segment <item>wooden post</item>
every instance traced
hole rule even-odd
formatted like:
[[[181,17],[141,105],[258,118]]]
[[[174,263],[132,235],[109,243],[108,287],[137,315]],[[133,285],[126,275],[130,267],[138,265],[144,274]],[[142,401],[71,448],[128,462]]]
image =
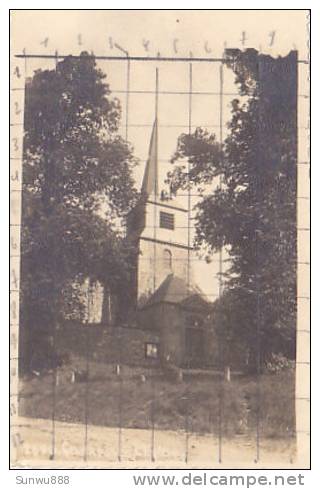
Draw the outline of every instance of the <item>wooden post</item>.
[[[111,295],[110,290],[109,288],[107,293],[108,309],[108,325],[111,326],[112,324],[112,312]]]
[[[231,371],[230,366],[226,366],[224,372],[224,377],[225,381],[230,382],[231,378]]]

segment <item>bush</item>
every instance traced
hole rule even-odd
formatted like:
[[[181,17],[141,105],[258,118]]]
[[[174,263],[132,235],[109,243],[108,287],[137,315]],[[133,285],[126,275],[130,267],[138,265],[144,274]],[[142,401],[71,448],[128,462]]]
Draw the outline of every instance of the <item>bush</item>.
[[[276,373],[289,369],[293,369],[295,368],[295,364],[294,360],[289,359],[282,354],[281,353],[275,354],[277,353],[272,353],[267,361],[265,362],[264,367],[264,371],[268,373]]]

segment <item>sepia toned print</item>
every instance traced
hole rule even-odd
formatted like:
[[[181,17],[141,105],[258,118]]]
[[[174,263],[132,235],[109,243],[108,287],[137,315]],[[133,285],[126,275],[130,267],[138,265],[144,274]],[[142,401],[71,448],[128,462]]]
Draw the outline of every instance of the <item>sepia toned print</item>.
[[[308,11],[58,11],[12,11],[11,108],[11,307],[10,340],[11,381],[10,398],[12,467],[49,468],[307,468],[309,464],[310,345],[309,304],[309,92]],[[55,18],[68,27],[62,35],[49,24]],[[22,25],[28,21],[37,25],[31,36]],[[220,23],[233,29],[214,29]]]

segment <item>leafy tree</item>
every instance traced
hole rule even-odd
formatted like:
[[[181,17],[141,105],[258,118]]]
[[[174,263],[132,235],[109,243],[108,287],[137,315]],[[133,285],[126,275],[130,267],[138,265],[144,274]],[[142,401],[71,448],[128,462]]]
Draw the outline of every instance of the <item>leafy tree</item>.
[[[221,336],[237,338],[238,343],[245,345],[251,358],[255,357],[255,364],[264,364],[272,354],[281,353],[293,359],[295,352],[296,288],[296,209],[297,107],[297,65],[295,52],[290,53],[287,57],[275,59],[248,48],[244,53],[237,50],[228,50],[226,65],[234,71],[241,98],[232,101],[232,116],[229,125],[229,132],[221,147],[215,136],[200,128],[190,135],[182,134],[178,141],[177,150],[172,159],[174,170],[167,175],[173,193],[182,188],[187,189],[195,186],[203,195],[197,207],[196,228],[197,233],[196,240],[199,245],[205,244],[211,252],[216,252],[224,247],[229,251],[230,265],[224,276],[225,295],[215,305]],[[188,177],[187,166],[191,170]]]
[[[131,147],[118,134],[121,111],[120,102],[112,96],[105,74],[97,68],[94,57],[83,52],[78,59],[70,56],[58,63],[55,70],[38,71],[26,83],[22,234],[22,300],[21,304],[22,344],[21,352],[25,359],[24,366],[29,369],[32,345],[40,338],[36,346],[38,350],[46,348],[57,323],[61,322],[66,308],[81,308],[79,289],[75,286],[89,276],[93,280],[98,280],[115,295],[125,296],[123,284],[129,279],[133,251],[118,230],[118,226],[136,198],[132,170],[136,163]]]

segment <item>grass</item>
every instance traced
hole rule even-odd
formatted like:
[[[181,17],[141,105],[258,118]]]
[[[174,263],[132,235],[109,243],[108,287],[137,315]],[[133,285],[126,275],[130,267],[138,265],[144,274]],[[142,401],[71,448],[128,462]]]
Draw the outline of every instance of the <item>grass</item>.
[[[175,383],[166,379],[160,370],[123,367],[121,377],[117,376],[113,365],[106,365],[90,362],[88,383],[71,383],[71,367],[64,366],[58,370],[58,384],[54,387],[53,373],[47,373],[38,377],[26,377],[22,379],[20,393],[20,415],[39,418],[52,418],[54,405],[55,419],[62,421],[82,423],[86,421],[90,424],[105,426],[120,426],[131,428],[151,428],[153,418],[155,429],[174,430],[186,430],[199,433],[221,433],[226,437],[256,433],[258,416],[261,437],[285,438],[294,437],[294,371],[288,371],[273,375],[261,375],[258,387],[255,377],[236,377],[230,382],[223,382],[218,378],[202,378]],[[72,362],[74,368],[85,368],[83,360],[77,359]],[[146,380],[142,379],[143,374]]]

